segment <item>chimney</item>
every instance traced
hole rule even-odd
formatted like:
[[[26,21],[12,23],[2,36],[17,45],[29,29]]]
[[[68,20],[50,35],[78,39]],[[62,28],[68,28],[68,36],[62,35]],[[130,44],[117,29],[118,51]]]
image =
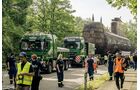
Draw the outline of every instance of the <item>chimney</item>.
[[[111,32],[115,34],[119,34],[120,28],[120,23],[122,22],[120,18],[114,18],[113,20],[112,18],[111,27]]]
[[[92,14],[92,20],[94,23],[94,14]]]
[[[100,17],[100,23],[102,23],[102,17]]]

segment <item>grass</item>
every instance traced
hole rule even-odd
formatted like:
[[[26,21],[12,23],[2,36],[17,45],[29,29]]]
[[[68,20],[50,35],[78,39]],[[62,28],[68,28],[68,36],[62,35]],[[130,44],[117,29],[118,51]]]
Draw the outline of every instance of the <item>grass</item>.
[[[96,79],[92,81],[88,81],[87,84],[87,90],[93,90],[99,88],[100,86],[101,85],[107,80],[109,79],[108,73],[106,73],[102,75],[96,78],[94,78]],[[82,85],[78,87],[79,88],[75,90],[84,90],[84,84],[82,84]]]

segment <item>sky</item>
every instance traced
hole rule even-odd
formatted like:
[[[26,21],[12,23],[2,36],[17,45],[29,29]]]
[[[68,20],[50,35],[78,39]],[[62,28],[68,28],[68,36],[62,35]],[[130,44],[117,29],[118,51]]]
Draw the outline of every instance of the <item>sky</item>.
[[[72,14],[75,16],[79,16],[83,18],[84,19],[88,18],[92,18],[92,14],[94,14],[94,21],[100,21],[100,17],[102,17],[102,21],[105,26],[110,27],[111,20],[115,17],[121,17],[121,20],[124,22],[130,22],[128,21],[133,19],[133,16],[127,8],[122,8],[118,10],[110,5],[108,4],[106,0],[69,0],[71,1],[72,9],[76,10],[76,12]]]

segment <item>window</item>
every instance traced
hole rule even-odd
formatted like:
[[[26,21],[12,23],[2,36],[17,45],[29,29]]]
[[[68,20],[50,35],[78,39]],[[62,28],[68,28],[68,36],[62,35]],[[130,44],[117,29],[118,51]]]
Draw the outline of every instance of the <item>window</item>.
[[[24,50],[43,50],[48,48],[48,42],[34,41],[25,41],[27,42],[23,41],[21,43],[21,49]]]
[[[80,42],[74,42],[68,41],[70,42],[64,42],[65,46],[64,44],[65,48],[76,49],[80,49]]]
[[[27,42],[23,42],[21,43],[21,47],[23,50],[27,50],[28,46]]]

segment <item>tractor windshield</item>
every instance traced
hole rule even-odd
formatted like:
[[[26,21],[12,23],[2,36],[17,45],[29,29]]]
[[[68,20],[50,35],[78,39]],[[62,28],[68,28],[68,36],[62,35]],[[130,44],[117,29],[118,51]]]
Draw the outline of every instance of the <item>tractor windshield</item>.
[[[48,48],[48,43],[47,42],[35,41],[22,41],[21,44],[21,49],[24,50],[44,50]]]
[[[70,42],[64,42],[65,46],[65,48],[74,49],[80,49],[80,42],[72,42],[68,41]]]

